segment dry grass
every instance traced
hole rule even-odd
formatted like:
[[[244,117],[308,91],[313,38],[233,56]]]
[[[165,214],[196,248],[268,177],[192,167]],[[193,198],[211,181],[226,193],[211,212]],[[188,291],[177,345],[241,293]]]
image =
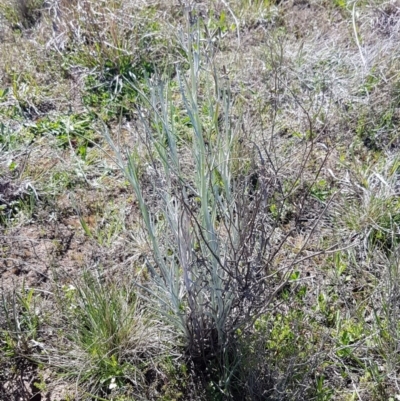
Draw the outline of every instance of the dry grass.
[[[398,345],[399,250],[400,226],[398,135],[400,82],[398,52],[400,3],[396,1],[246,0],[173,1],[64,1],[4,0],[0,6],[0,216],[0,271],[2,300],[0,314],[0,400],[216,400],[394,400],[400,397]]]

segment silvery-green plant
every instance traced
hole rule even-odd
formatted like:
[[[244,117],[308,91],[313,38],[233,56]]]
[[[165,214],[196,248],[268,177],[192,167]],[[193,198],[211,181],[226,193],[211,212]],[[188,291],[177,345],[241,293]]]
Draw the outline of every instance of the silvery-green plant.
[[[147,234],[151,252],[146,264],[151,278],[150,283],[141,284],[144,294],[158,313],[162,314],[182,337],[189,357],[196,368],[204,371],[206,380],[228,397],[232,391],[237,369],[242,361],[238,345],[256,317],[268,309],[276,295],[287,282],[286,265],[281,269],[273,268],[272,261],[279,252],[287,236],[278,236],[277,218],[270,213],[271,202],[279,203],[275,186],[274,169],[268,169],[264,150],[242,137],[240,116],[235,115],[233,96],[228,81],[220,78],[207,37],[203,37],[198,21],[188,18],[188,30],[180,33],[181,46],[187,56],[186,65],[177,67],[175,80],[168,80],[156,74],[147,80],[148,91],[142,91],[139,84],[131,82],[140,95],[142,103],[137,110],[142,129],[141,134],[143,154],[121,150],[105,128],[104,135],[113,149],[117,162],[134,190]],[[277,246],[272,251],[271,242]]]

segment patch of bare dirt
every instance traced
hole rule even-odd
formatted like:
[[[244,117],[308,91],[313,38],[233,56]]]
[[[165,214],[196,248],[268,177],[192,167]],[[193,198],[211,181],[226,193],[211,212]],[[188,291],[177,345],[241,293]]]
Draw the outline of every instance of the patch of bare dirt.
[[[104,213],[104,205],[110,202],[116,205],[123,205],[123,215],[119,216],[127,229],[137,227],[137,211],[133,201],[127,203],[127,198],[131,197],[130,193],[124,190],[104,193],[87,190],[80,193],[79,205],[73,206],[71,200],[66,196],[61,196],[53,206],[37,206],[33,219],[19,226],[7,228],[0,226],[0,290],[6,291],[23,288],[22,286],[34,288],[47,288],[54,279],[59,284],[69,283],[80,275],[84,269],[99,268],[106,274],[117,269],[123,271],[130,268],[137,252],[134,245],[127,237],[129,231],[122,232],[107,244],[100,243],[96,237],[97,233],[107,228],[108,220]],[[93,237],[84,232],[81,219],[85,222]]]
[[[39,391],[34,384],[37,378],[36,375],[36,367],[30,366],[23,367],[19,367],[18,374],[9,377],[5,377],[0,374],[0,399],[6,401],[42,401],[43,399]]]
[[[51,270],[61,266],[66,271],[72,270],[81,266],[83,258],[79,254],[86,252],[85,245],[85,239],[81,237],[62,223],[52,226],[27,226],[14,229],[7,233],[3,232],[0,238],[0,276],[3,289],[9,289],[24,284],[29,287],[36,287],[46,283],[52,273]]]

